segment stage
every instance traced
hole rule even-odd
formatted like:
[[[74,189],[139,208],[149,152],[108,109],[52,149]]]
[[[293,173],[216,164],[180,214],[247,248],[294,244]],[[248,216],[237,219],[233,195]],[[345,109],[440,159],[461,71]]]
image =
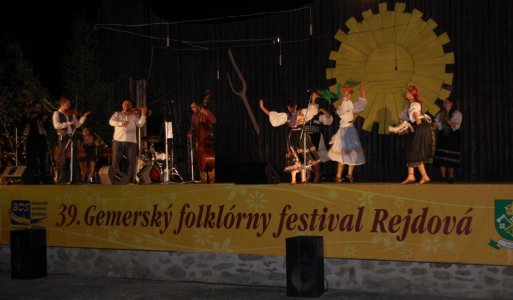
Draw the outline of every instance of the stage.
[[[33,228],[46,228],[48,274],[66,274],[91,276],[265,286],[286,286],[288,270],[286,266],[286,238],[301,236],[322,236],[324,280],[329,287],[350,293],[361,292],[385,295],[431,295],[435,297],[471,297],[483,299],[508,297],[513,275],[511,268],[513,257],[511,229],[513,222],[513,184],[372,184],[368,183],[346,184],[325,183],[321,184],[278,184],[256,185],[227,184],[79,185],[0,185],[0,270],[10,272],[10,230]],[[297,270],[312,268],[312,261],[302,256],[297,259]]]

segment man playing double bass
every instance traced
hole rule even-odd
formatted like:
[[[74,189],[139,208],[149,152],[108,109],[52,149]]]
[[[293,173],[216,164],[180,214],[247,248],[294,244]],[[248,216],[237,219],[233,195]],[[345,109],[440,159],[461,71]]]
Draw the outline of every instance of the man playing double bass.
[[[187,137],[194,140],[194,147],[198,162],[199,168],[200,179],[202,183],[215,183],[215,172],[213,160],[214,160],[213,141],[213,126],[216,122],[216,118],[212,112],[204,106],[201,106],[192,101],[191,106],[192,113],[191,126]]]

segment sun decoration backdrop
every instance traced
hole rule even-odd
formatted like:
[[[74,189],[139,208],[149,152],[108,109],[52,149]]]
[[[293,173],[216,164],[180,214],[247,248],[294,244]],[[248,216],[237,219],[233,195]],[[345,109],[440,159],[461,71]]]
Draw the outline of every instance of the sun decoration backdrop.
[[[355,80],[362,81],[365,86],[368,103],[366,109],[359,115],[365,119],[363,129],[370,132],[374,123],[379,123],[379,134],[388,134],[388,126],[398,124],[398,116],[407,104],[404,97],[404,91],[407,86],[413,84],[419,87],[423,102],[423,112],[428,111],[434,114],[440,109],[435,103],[437,99],[444,99],[450,95],[450,91],[443,87],[452,85],[453,73],[446,73],[446,65],[455,63],[453,52],[445,53],[443,46],[449,43],[449,36],[445,33],[438,35],[433,31],[438,25],[431,19],[425,21],[421,18],[423,13],[415,9],[410,13],[404,12],[406,3],[396,3],[394,11],[387,11],[387,3],[379,3],[379,13],[373,14],[371,10],[363,11],[363,21],[357,22],[354,18],[350,18],[345,24],[349,29],[348,33],[338,30],[334,38],[342,43],[337,51],[332,51],[329,58],[337,63],[334,68],[327,68],[327,79],[335,79],[337,83],[343,83],[349,80]],[[330,87],[331,92],[336,92],[336,83]],[[356,88],[353,97],[359,97],[358,92]]]

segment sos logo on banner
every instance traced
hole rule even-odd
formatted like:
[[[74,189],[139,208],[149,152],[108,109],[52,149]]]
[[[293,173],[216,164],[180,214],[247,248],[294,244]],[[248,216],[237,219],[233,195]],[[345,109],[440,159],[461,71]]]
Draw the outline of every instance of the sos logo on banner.
[[[37,225],[47,218],[47,208],[48,202],[37,201],[21,200],[11,200],[11,207],[9,211],[9,215],[11,220],[11,225],[17,227],[30,227],[33,225]]]

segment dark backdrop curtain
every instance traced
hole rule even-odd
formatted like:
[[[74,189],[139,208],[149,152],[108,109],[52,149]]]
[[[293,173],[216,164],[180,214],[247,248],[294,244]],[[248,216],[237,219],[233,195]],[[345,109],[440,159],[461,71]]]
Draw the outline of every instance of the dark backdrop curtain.
[[[280,171],[283,167],[287,127],[273,128],[258,107],[258,99],[263,98],[270,110],[284,111],[286,102],[293,99],[303,108],[308,102],[307,88],[327,88],[332,83],[326,80],[326,69],[334,64],[328,60],[330,51],[336,51],[340,45],[333,37],[338,28],[347,31],[344,23],[351,17],[361,20],[363,10],[371,9],[377,14],[379,1],[343,1],[325,0],[310,2],[313,30],[313,35],[309,36],[310,24],[310,10],[304,10],[247,18],[232,19],[210,23],[162,25],[118,29],[136,32],[138,36],[101,28],[102,53],[105,72],[111,86],[109,104],[119,109],[121,100],[128,95],[127,78],[147,79],[147,100],[154,113],[150,118],[148,128],[149,134],[159,134],[162,128],[164,104],[168,102],[175,128],[174,148],[179,170],[187,176],[187,158],[186,133],[189,127],[191,101],[202,102],[205,87],[213,91],[209,105],[219,119],[215,129],[217,162],[221,169],[227,164],[269,161]],[[408,2],[406,10],[417,9],[424,13],[423,19],[432,19],[438,24],[435,33],[447,32],[451,40],[446,49],[455,53],[456,64],[447,67],[453,74],[452,98],[457,101],[464,117],[462,128],[462,166],[458,176],[459,181],[512,181],[513,80],[513,21],[509,14],[513,9],[513,1],[505,0],[479,1],[418,0]],[[357,168],[356,175],[358,181],[379,182],[399,181],[406,176],[401,137],[390,135],[378,135],[376,125],[370,133],[360,129],[363,122],[360,118],[356,123],[367,158],[367,165]],[[165,22],[139,1],[103,1],[100,22],[110,24],[135,24]],[[227,54],[229,47],[248,84],[248,97],[260,128],[260,135],[255,133],[242,100],[231,91],[227,77],[231,78],[237,90],[241,85]],[[324,177],[333,176],[336,166],[333,161],[322,165]],[[200,49],[179,41],[208,41],[212,40],[235,40],[228,43],[214,41],[202,44]],[[335,124],[323,130],[328,141],[338,126],[338,119]],[[242,40],[271,38],[280,36],[280,42],[269,40],[247,42]],[[390,11],[394,6],[394,1],[387,1]],[[171,40],[167,48],[165,38],[168,34]],[[436,179],[437,169],[431,172]],[[282,65],[278,65],[280,53]]]

